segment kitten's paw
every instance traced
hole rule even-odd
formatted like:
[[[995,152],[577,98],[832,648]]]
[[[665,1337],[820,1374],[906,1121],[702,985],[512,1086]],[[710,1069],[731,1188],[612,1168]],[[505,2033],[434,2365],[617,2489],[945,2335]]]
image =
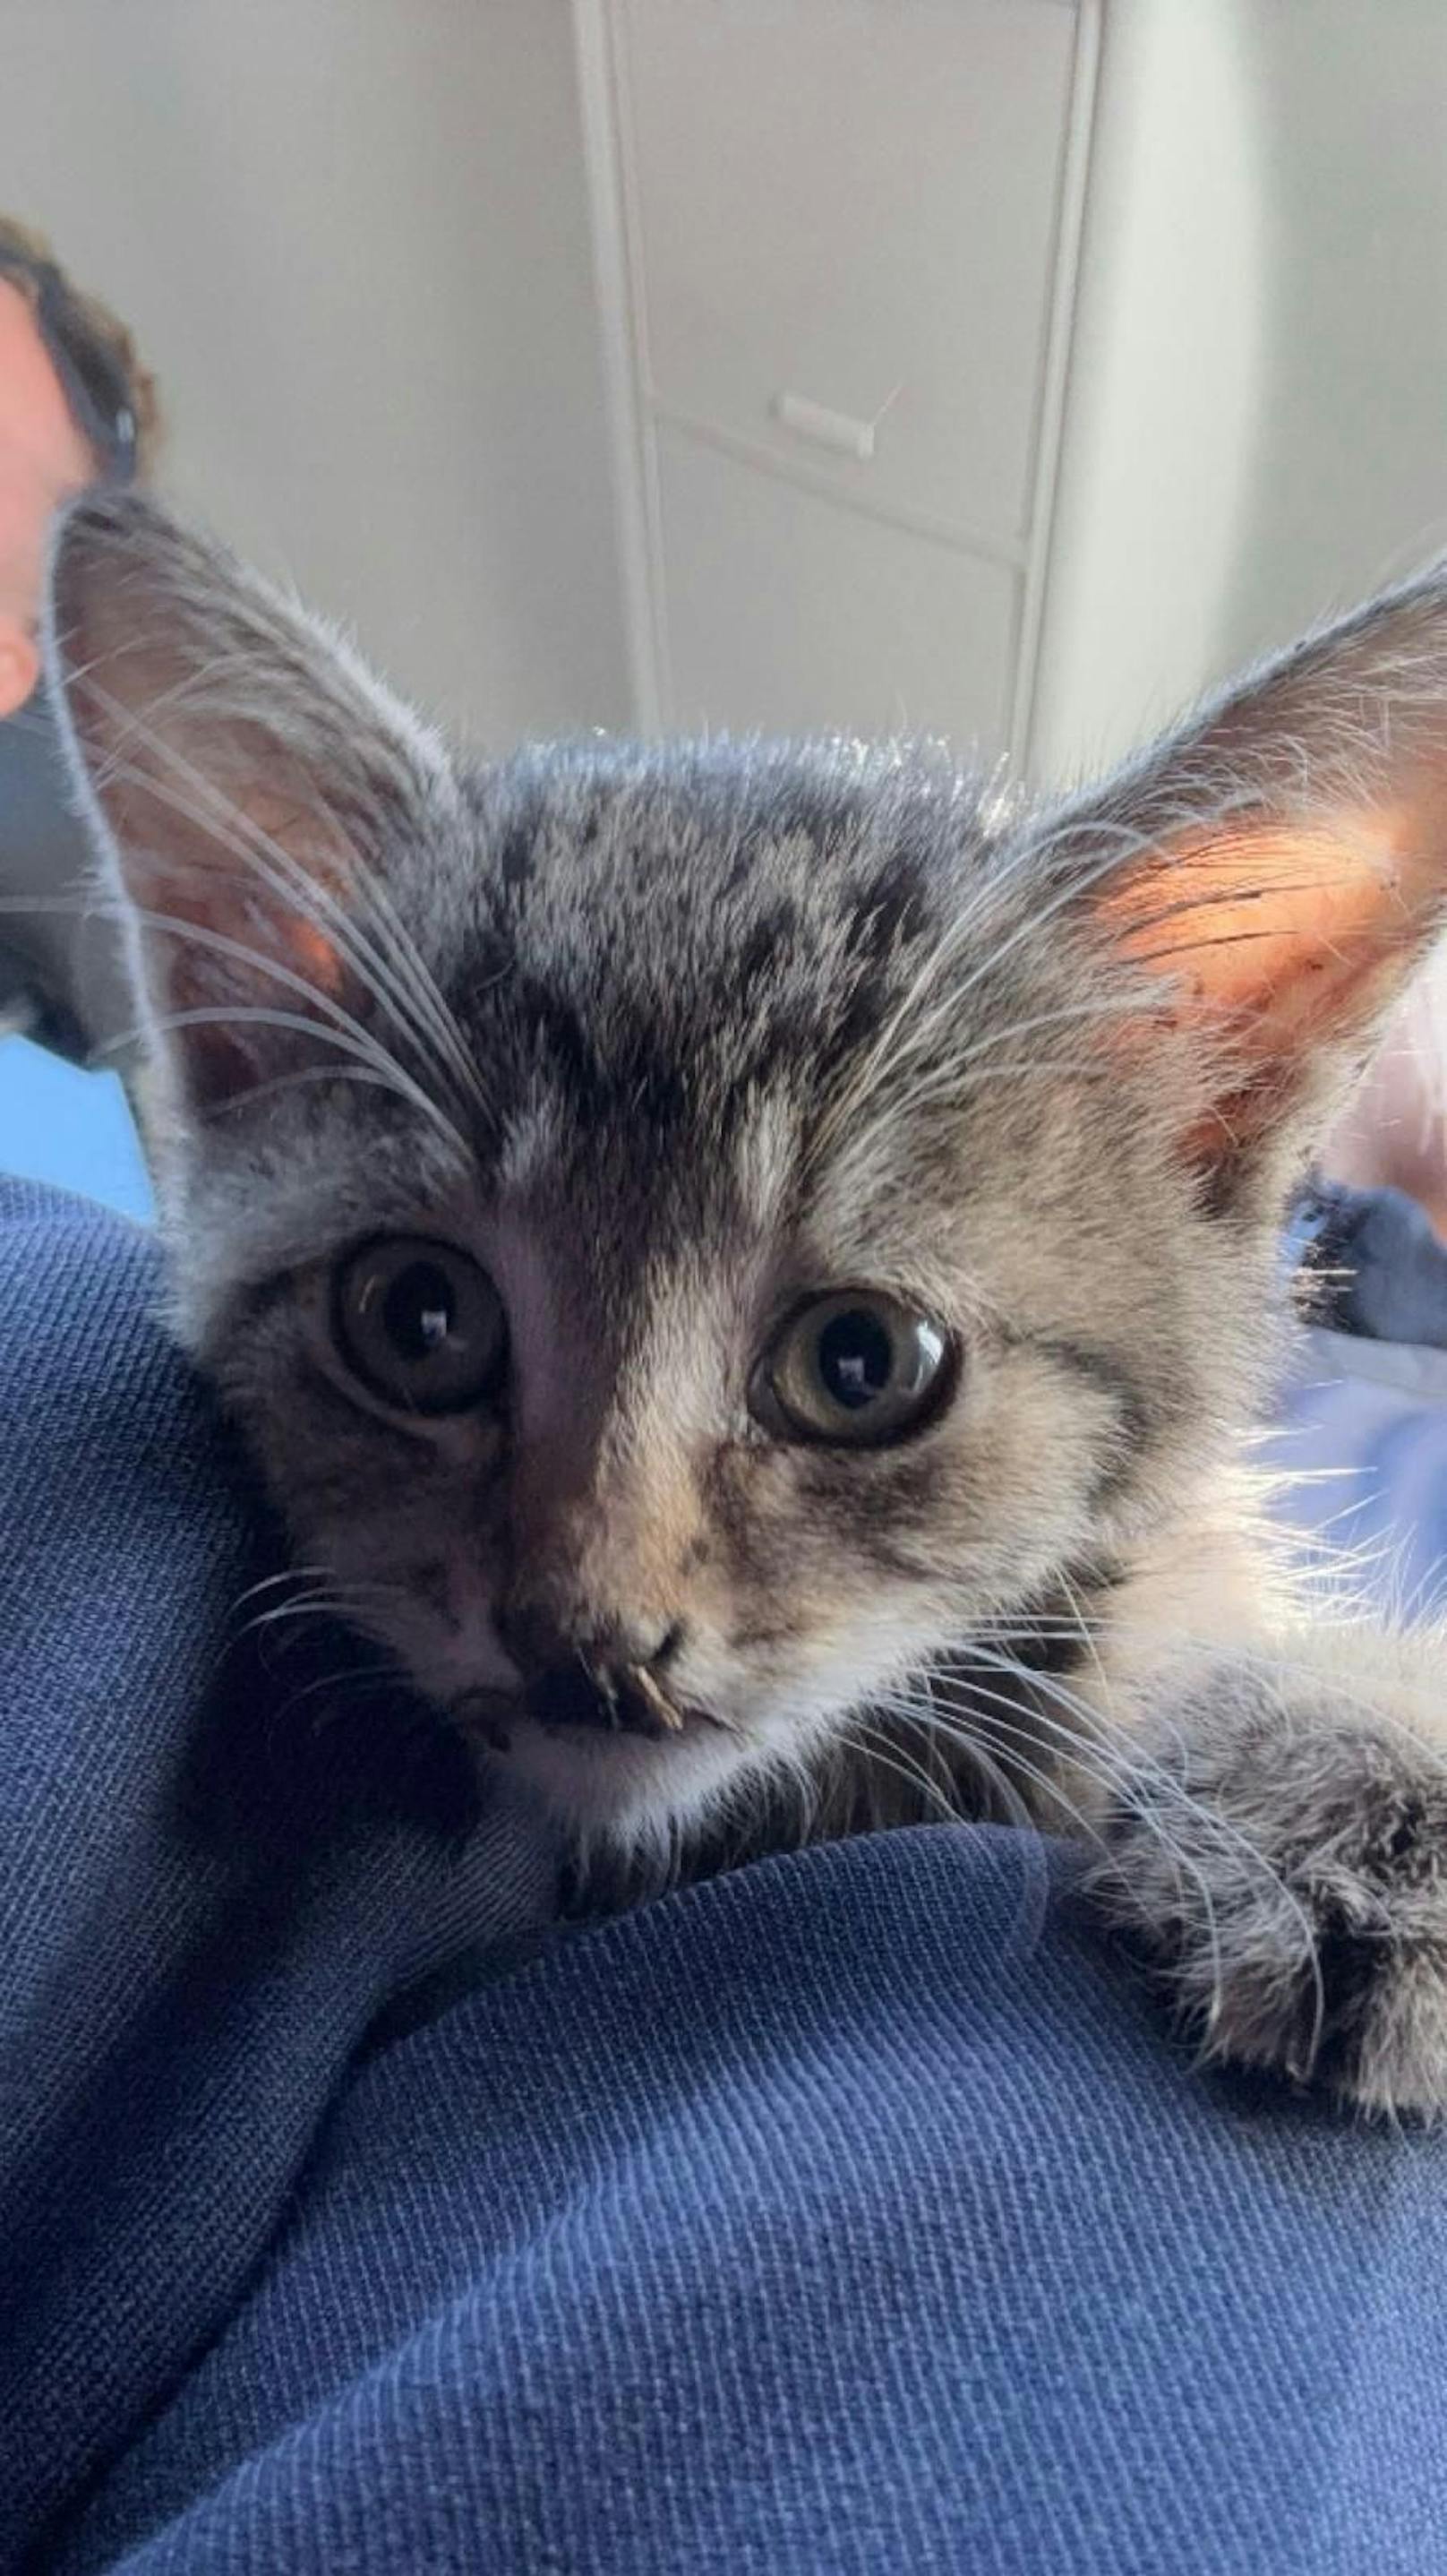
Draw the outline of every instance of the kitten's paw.
[[[1447,2111],[1447,1764],[1406,1727],[1338,1700],[1329,1688],[1297,1693],[1269,1667],[1217,1665],[1142,1745],[1143,1769],[1107,1825],[1109,1855],[1092,1882],[1113,1918],[1145,1946],[1185,2024],[1200,2037],[1203,2054],[1326,2088],[1371,2111]]]

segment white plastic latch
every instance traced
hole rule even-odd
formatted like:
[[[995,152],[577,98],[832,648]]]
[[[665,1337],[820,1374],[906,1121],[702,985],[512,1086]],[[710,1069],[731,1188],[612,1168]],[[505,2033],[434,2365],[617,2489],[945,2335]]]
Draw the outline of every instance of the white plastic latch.
[[[778,394],[772,408],[780,424],[807,441],[864,462],[872,460],[875,452],[876,420],[862,420],[827,407],[789,390]]]

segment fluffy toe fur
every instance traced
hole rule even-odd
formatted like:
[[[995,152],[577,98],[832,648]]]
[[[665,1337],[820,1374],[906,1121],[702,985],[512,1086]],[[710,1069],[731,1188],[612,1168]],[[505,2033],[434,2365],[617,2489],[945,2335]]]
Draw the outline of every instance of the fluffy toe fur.
[[[1447,2107],[1447,1762],[1405,1716],[1364,1707],[1354,1694],[1259,1660],[1222,1658],[1197,1679],[1169,1723],[1157,1725],[1140,1783],[1109,1819],[1110,1858],[1096,1875],[1097,1892],[1115,1921],[1139,1939],[1205,2054],[1326,2087],[1368,2110],[1437,2113]]]

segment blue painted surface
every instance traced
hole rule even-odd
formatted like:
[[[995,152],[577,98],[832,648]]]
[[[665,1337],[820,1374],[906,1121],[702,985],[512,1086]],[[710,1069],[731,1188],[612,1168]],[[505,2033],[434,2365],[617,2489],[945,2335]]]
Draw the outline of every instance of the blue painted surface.
[[[154,1216],[154,1203],[137,1136],[120,1080],[114,1073],[83,1071],[16,1036],[0,1040],[0,1171],[57,1185],[145,1222]]]

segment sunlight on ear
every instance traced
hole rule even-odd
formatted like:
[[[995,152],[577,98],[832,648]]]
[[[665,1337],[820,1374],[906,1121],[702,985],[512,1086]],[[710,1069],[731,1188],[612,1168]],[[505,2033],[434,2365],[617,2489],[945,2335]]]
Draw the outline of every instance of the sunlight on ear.
[[[1236,826],[1192,836],[1162,851],[1162,864],[1130,873],[1098,902],[1099,917],[1116,932],[1122,955],[1181,980],[1184,990],[1204,1011],[1254,1015],[1250,1040],[1259,1053],[1291,1041],[1312,1024],[1351,1026],[1362,994],[1394,959],[1403,977],[1422,938],[1424,900],[1398,855],[1411,844],[1409,820],[1390,809],[1368,816],[1344,815],[1325,823]]]

